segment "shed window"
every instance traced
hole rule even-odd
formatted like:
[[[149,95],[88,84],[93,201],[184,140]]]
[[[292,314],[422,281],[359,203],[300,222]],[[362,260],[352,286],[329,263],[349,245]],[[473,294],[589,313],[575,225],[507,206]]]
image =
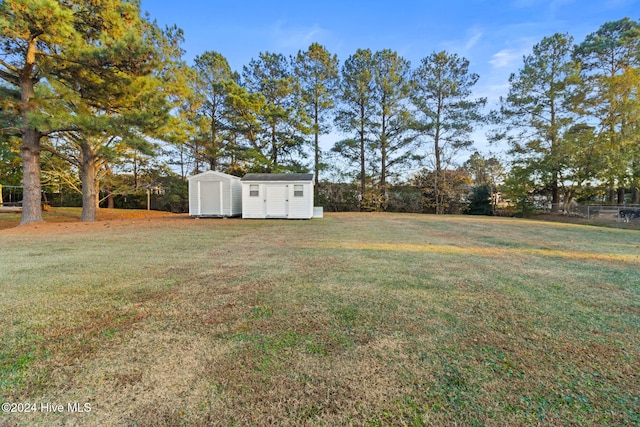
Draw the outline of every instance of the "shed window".
[[[249,194],[250,197],[259,197],[259,185],[250,185]]]
[[[303,189],[303,185],[294,185],[294,197],[303,197],[304,194]]]

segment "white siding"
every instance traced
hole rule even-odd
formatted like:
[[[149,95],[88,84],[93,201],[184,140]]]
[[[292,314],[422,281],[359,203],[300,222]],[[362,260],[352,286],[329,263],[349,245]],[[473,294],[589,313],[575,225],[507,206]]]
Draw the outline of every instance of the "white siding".
[[[235,179],[230,181],[230,190],[231,204],[230,202],[231,209],[229,215],[231,216],[242,215],[242,184],[239,179]]]
[[[259,189],[259,193],[258,197],[250,197],[249,193],[251,184],[247,183],[242,183],[242,218],[247,218],[254,219],[265,218],[264,185],[256,183],[251,183],[254,185],[258,185]]]
[[[233,176],[219,172],[212,171],[208,171],[203,173],[189,177],[189,215],[194,216],[228,216],[241,215],[242,207],[241,183],[238,177]],[[217,187],[212,183],[218,183]]]
[[[265,190],[265,216],[268,218],[287,218],[289,209],[288,207],[289,197],[289,185],[280,183],[271,183],[263,186]]]
[[[219,181],[201,180],[198,182],[199,190],[199,206],[200,210],[199,214],[203,216],[217,216],[223,214],[222,203],[222,197],[221,182]]]
[[[200,201],[199,190],[199,182],[190,178],[188,183],[189,193],[189,216],[199,216],[200,214],[199,199]]]
[[[306,181],[242,181],[242,217],[255,219],[262,218],[309,219],[313,217],[313,184]],[[250,185],[258,185],[259,191],[259,197],[250,197]],[[296,185],[303,185],[303,197],[296,197],[294,193]]]
[[[289,209],[289,219],[310,219],[313,215],[313,186],[308,183],[293,183],[295,184],[290,186]],[[302,185],[303,193],[303,197],[295,197],[295,185]]]

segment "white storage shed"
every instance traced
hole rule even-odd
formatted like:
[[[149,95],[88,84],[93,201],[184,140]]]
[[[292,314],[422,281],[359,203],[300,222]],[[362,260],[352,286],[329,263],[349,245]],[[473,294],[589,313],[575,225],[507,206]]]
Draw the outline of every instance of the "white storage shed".
[[[208,171],[188,177],[189,183],[189,215],[196,217],[225,217],[240,216],[242,213],[242,184],[240,178],[235,176],[215,171]]]
[[[314,195],[313,174],[290,173],[286,174],[264,174],[251,173],[242,177],[242,199],[243,203],[242,218],[263,218],[308,219],[313,218],[314,208]]]

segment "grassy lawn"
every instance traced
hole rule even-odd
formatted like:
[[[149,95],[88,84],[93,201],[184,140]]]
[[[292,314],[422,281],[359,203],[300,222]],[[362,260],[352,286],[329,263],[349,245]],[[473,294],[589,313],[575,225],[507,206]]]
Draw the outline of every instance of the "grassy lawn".
[[[0,231],[1,264],[0,281],[0,401],[36,403],[36,413],[0,413],[0,425],[152,426],[157,425],[462,425],[467,426],[544,425],[640,425],[640,231],[512,219],[396,214],[325,214],[325,218],[308,221],[218,220],[190,219],[183,216],[102,221],[94,224],[66,223],[38,225]],[[70,413],[67,403],[89,404],[90,412]],[[46,412],[46,403],[65,406],[63,412]]]

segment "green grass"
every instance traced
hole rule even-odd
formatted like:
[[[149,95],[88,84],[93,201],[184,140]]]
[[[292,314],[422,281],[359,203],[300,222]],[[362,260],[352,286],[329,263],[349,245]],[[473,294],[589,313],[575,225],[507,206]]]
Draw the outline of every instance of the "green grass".
[[[3,263],[0,272],[0,401],[9,402],[92,403],[90,414],[3,414],[0,419],[14,425],[262,425],[270,423],[281,425],[639,425],[640,413],[640,232],[513,219],[389,214],[329,214],[323,220],[293,221],[159,219],[56,226],[0,231]]]

